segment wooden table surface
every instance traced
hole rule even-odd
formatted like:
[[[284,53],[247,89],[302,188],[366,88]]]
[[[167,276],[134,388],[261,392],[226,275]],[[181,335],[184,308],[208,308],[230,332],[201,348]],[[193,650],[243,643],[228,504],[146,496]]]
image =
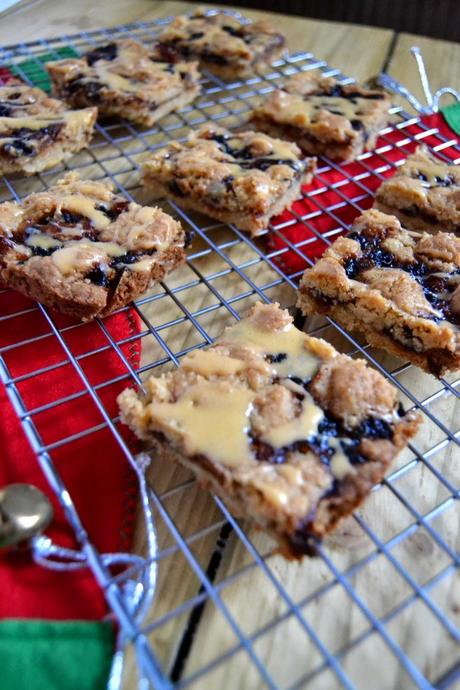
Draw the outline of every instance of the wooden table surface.
[[[391,74],[404,82],[407,87],[421,98],[422,93],[414,64],[408,54],[408,48],[414,44],[422,47],[431,82],[434,89],[447,85],[460,88],[460,45],[452,42],[426,38],[404,33],[396,34],[392,30],[307,19],[248,9],[245,14],[254,19],[263,17],[272,18],[287,37],[290,50],[307,50],[359,80],[364,80],[378,73],[384,67]],[[12,44],[18,42],[111,26],[133,21],[163,17],[189,11],[194,5],[184,2],[153,0],[80,0],[76,3],[69,0],[25,0],[0,15],[0,44]],[[209,7],[214,6],[199,2],[200,6]]]
[[[407,49],[414,44],[421,45],[433,89],[449,85],[460,89],[460,45],[381,29],[306,19],[278,14],[270,16],[287,36],[290,51],[306,50],[362,82],[384,69],[401,81],[421,99],[422,94],[414,62]],[[160,17],[190,11],[192,4],[182,2],[162,2],[150,0],[33,0],[24,2],[0,16],[0,44],[8,44]],[[298,675],[319,657],[312,649],[301,646],[306,635],[292,619],[258,644],[257,652],[281,684]],[[225,604],[234,612],[237,606],[239,624],[248,633],[263,625],[276,613],[281,614],[286,606],[256,570],[251,570],[242,585],[238,584],[225,590]],[[352,676],[361,678],[360,689],[407,690],[414,687],[379,640],[367,646],[357,669],[350,660],[346,669]],[[331,591],[326,614],[322,606],[309,610],[309,621],[329,646],[341,645],[362,630],[362,621],[354,606],[338,591]],[[414,655],[424,670],[435,667],[441,656],[446,664],[452,651],[450,643],[432,626],[428,636],[419,634],[419,628],[431,625],[423,616],[405,618],[398,631],[391,630],[406,647],[416,647]],[[172,553],[170,569],[161,573],[155,601],[154,620],[197,593],[199,586],[197,579],[190,575],[183,557]],[[222,651],[236,642],[219,615],[207,608],[193,641],[193,652],[188,658],[185,672],[190,673],[218,650]],[[354,580],[354,586],[374,605],[373,610],[384,611],[406,591],[384,562],[378,561],[375,567]],[[198,488],[191,488],[185,498],[172,496],[168,508],[181,528],[189,534],[223,517]],[[330,575],[325,567],[309,562],[294,565],[274,556],[269,563],[295,600],[325,583]],[[201,690],[256,689],[259,684],[246,662],[246,657],[240,653],[238,663],[232,667],[231,676],[217,668],[212,675],[191,687]],[[162,663],[170,667],[188,617],[184,615],[171,620],[153,633],[155,647]],[[373,497],[374,511],[366,516],[376,524],[376,516],[394,530],[403,525],[404,519],[394,501],[377,491]],[[241,548],[225,552],[220,578],[249,563],[247,552]],[[215,532],[208,538],[201,539],[193,552],[204,566],[217,536]],[[423,499],[428,504],[436,491],[421,471],[417,477],[421,511]],[[423,556],[435,565],[437,554],[429,552],[422,538],[411,545],[413,558]],[[184,478],[182,471],[172,468],[166,472],[163,467],[159,481],[163,488]],[[125,688],[136,687],[135,664],[130,656],[126,669]],[[339,687],[330,675],[311,687],[328,690]],[[438,595],[437,603],[446,605],[459,594],[448,589]],[[346,551],[335,556],[335,562],[343,569],[352,559]],[[347,536],[349,545],[367,549],[352,529]],[[275,661],[278,648],[287,649],[283,665]],[[245,13],[252,18],[268,17],[269,13],[249,10]],[[163,546],[171,546],[172,540],[160,529],[160,541]],[[393,585],[376,592],[376,579]],[[374,673],[381,663],[382,677],[376,682]],[[138,545],[142,549],[143,533],[138,531]],[[258,544],[267,549],[268,545],[259,535]],[[144,361],[152,356],[148,349],[144,351]],[[421,390],[429,378],[421,376]],[[411,573],[417,577],[417,560]],[[454,414],[450,407],[445,414]]]

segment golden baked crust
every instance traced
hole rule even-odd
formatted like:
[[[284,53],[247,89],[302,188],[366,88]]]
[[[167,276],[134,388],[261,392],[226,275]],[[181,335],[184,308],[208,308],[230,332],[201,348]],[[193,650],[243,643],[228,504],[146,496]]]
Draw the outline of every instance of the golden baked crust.
[[[305,314],[317,313],[328,314],[349,330],[358,330],[372,344],[405,358],[431,373],[441,375],[460,366],[460,239],[449,233],[430,234],[409,232],[402,228],[398,219],[374,209],[363,213],[355,222],[349,235],[336,240],[314,267],[306,270],[299,286],[298,305]]]
[[[143,183],[158,196],[162,195],[176,200],[179,205],[199,211],[224,222],[232,223],[256,236],[267,226],[271,217],[279,213],[300,195],[301,185],[310,182],[315,166],[315,159],[303,159],[297,145],[254,132],[235,133],[216,126],[207,125],[192,133],[184,143],[173,142],[166,147],[155,152],[145,163],[143,169]]]
[[[435,156],[424,146],[419,146],[414,153],[409,156],[390,179],[384,181],[376,193],[375,207],[385,212],[396,215],[405,227],[428,232],[447,231],[460,233],[460,166],[446,163]]]
[[[159,36],[158,50],[165,59],[197,59],[202,66],[226,79],[253,76],[254,72],[268,65],[280,56],[286,44],[285,37],[265,20],[251,23],[242,23],[236,18],[224,13],[206,14],[198,9],[192,16],[177,16],[164,30]]]
[[[87,108],[75,111],[68,110],[62,101],[50,97],[39,88],[31,87],[16,79],[11,79],[4,85],[0,85],[0,174],[19,172],[27,175],[39,172],[58,164],[86,146],[91,138],[97,114],[96,108]]]
[[[389,96],[380,91],[365,89],[356,84],[342,85],[335,79],[322,77],[309,72],[301,72],[288,79],[282,88],[274,91],[251,113],[250,122],[254,127],[271,135],[293,140],[308,154],[323,155],[344,161],[351,161],[364,151],[374,148],[379,130],[387,123],[390,104]]]
[[[47,191],[29,195],[22,203],[6,202],[0,205],[0,281],[56,310],[85,321],[104,315],[126,304],[147,289],[155,280],[159,280],[184,260],[184,232],[179,223],[158,208],[139,206],[113,193],[110,185],[102,182],[80,180],[76,173],[69,173]]]
[[[258,303],[242,321],[226,330],[213,346],[191,353],[182,359],[180,368],[157,378],[151,377],[145,382],[146,396],[127,388],[118,398],[122,417],[139,438],[151,442],[162,461],[174,460],[191,468],[202,483],[224,499],[237,514],[252,519],[276,539],[287,556],[295,557],[314,552],[314,543],[328,533],[366,497],[375,483],[381,480],[392,459],[415,433],[420,421],[418,414],[403,412],[397,401],[396,391],[383,377],[363,362],[339,353],[325,341],[310,337],[295,328],[288,313],[275,304],[265,305]]]
[[[193,101],[200,91],[199,81],[200,75],[195,62],[173,64],[169,61],[162,61],[158,54],[149,50],[141,44],[131,39],[125,39],[98,47],[88,52],[78,59],[66,59],[48,63],[46,66],[54,85],[55,91],[74,107],[80,107],[86,105],[97,105],[100,115],[118,115],[145,126],[150,127],[161,118]]]

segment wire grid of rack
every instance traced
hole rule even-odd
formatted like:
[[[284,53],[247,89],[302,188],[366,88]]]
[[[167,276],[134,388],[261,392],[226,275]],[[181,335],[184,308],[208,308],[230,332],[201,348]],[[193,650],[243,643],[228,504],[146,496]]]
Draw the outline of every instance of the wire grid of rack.
[[[392,124],[381,133],[375,152],[362,154],[356,162],[341,166],[321,158],[315,182],[292,208],[274,221],[265,235],[254,241],[237,229],[182,210],[166,199],[163,206],[196,233],[186,264],[130,307],[140,319],[140,331],[118,342],[110,331],[110,317],[92,324],[104,341],[96,350],[74,353],[70,335],[84,325],[65,324],[39,304],[10,313],[3,292],[1,328],[16,332],[14,340],[0,351],[0,375],[42,468],[60,500],[125,635],[134,645],[144,678],[154,687],[339,688],[457,688],[460,679],[458,570],[459,378],[435,379],[398,360],[366,346],[332,322],[316,318],[307,321],[308,331],[330,340],[343,351],[365,358],[396,386],[406,407],[419,407],[424,417],[423,431],[398,460],[389,476],[373,492],[364,507],[337,534],[318,547],[318,557],[295,565],[273,554],[269,539],[233,517],[222,502],[199,489],[190,474],[179,468],[164,467],[156,457],[149,475],[149,496],[159,534],[158,583],[152,610],[140,626],[125,606],[120,587],[136,572],[109,573],[84,528],[59,473],[58,454],[102,429],[109,429],[121,453],[132,462],[134,449],[126,441],[109,392],[114,383],[140,386],[145,377],[178,365],[183,355],[212,341],[222,328],[242,316],[256,299],[294,305],[296,285],[303,269],[346,227],[352,218],[371,205],[373,190],[420,141],[429,143],[440,157],[460,158],[458,145],[399,107],[392,108]],[[201,96],[195,103],[146,131],[122,120],[101,122],[89,149],[74,156],[66,165],[30,179],[3,179],[0,185],[2,201],[49,187],[66,169],[77,170],[87,179],[110,178],[127,199],[149,201],[139,183],[138,168],[145,155],[170,140],[184,138],[189,128],[210,121],[230,127],[241,124],[255,101],[297,70],[316,70],[351,81],[309,53],[301,53],[278,60],[269,73],[229,85],[206,73]],[[20,76],[39,85],[47,80],[40,57],[70,45],[79,53],[100,42],[129,36],[149,44],[169,18],[8,47],[0,51],[0,64],[13,65]],[[23,383],[39,382],[43,372],[68,365],[80,380],[80,390],[31,409],[22,390]],[[40,414],[74,403],[94,406],[94,423],[70,437],[61,437],[57,428],[52,438],[41,438]],[[9,368],[9,355],[30,344],[46,349],[52,341],[60,346],[60,361],[17,376]],[[110,353],[121,360],[125,373],[114,381],[101,376],[95,385],[85,372],[85,362],[99,356],[102,369]],[[20,319],[38,311],[43,325],[36,337],[20,340]],[[141,366],[134,367],[129,357],[130,347],[142,344]]]

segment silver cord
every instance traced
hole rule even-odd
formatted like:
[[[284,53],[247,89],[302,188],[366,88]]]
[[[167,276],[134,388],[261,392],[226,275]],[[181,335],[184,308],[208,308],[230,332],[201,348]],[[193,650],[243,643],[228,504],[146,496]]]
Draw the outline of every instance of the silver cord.
[[[413,46],[410,50],[416,61],[422,86],[426,100],[428,104],[432,104],[433,100],[433,96],[431,90],[427,73],[423,58],[421,54],[420,48],[417,46]]]
[[[441,97],[446,94],[450,94],[460,103],[460,92],[450,87],[443,87],[439,89],[433,94],[430,86],[426,68],[419,46],[413,46],[410,50],[416,61],[421,83],[427,103],[426,107],[402,84],[398,81],[384,72],[380,73],[378,77],[379,84],[385,89],[401,96],[407,100],[417,112],[423,115],[427,115],[439,112],[439,105]]]
[[[124,566],[132,568],[140,573],[139,579],[130,578],[123,584],[122,591],[125,602],[136,622],[141,624],[149,609],[154,596],[157,579],[157,540],[153,516],[148,495],[148,488],[145,473],[151,462],[151,457],[144,453],[136,455],[136,462],[133,466],[136,472],[139,484],[140,499],[147,538],[147,553],[146,557],[125,553],[107,553],[101,555],[102,563],[108,568]],[[83,552],[54,544],[50,538],[44,535],[37,535],[30,540],[33,560],[39,565],[55,571],[74,571],[89,566],[87,555]],[[122,683],[125,649],[127,640],[120,629],[117,636],[116,650],[113,657],[107,686],[108,690],[120,690]],[[145,679],[139,666],[139,689],[145,685]]]

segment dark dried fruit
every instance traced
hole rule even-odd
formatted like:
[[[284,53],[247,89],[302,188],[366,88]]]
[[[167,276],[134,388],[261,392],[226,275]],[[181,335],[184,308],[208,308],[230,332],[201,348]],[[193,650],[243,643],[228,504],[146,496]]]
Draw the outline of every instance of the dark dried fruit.
[[[108,287],[110,282],[108,278],[107,274],[104,268],[100,266],[97,266],[87,273],[85,277],[89,279],[93,284],[103,287]]]
[[[283,361],[287,359],[287,354],[285,353],[278,353],[276,354],[266,354],[265,359],[270,363],[278,363]]]
[[[110,61],[114,60],[117,56],[118,51],[116,43],[112,42],[104,46],[101,46],[89,52],[84,56],[86,60],[88,65],[91,66],[99,60],[103,60]]]

